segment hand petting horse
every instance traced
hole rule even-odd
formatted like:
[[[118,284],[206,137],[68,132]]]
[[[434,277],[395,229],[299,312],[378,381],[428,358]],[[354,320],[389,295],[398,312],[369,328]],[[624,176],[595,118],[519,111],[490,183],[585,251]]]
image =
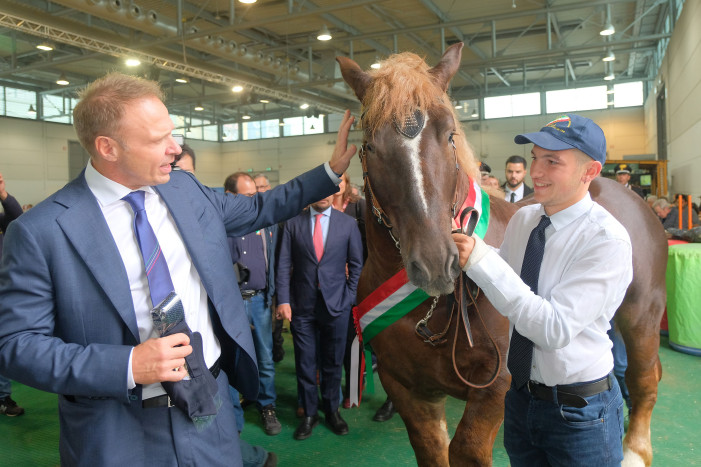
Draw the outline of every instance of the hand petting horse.
[[[446,90],[460,63],[462,42],[449,47],[438,64],[432,69],[416,54],[403,53],[388,57],[377,71],[365,72],[350,58],[337,57],[343,76],[362,104],[361,124],[365,134],[360,154],[364,174],[366,199],[370,206],[366,220],[368,256],[358,287],[358,302],[370,303],[356,319],[377,355],[380,378],[404,422],[419,466],[491,465],[492,447],[503,418],[504,396],[511,380],[503,360],[508,346],[508,323],[460,273],[457,250],[450,233],[455,229],[466,229],[473,210],[477,211],[476,231],[491,245],[500,246],[507,221],[524,202],[512,204],[480,190],[478,164],[469,147]],[[649,465],[652,458],[649,426],[661,372],[657,351],[659,344],[659,323],[665,304],[666,243],[660,224],[645,204],[613,181],[597,178],[589,188],[593,198],[611,212],[629,231],[634,253],[634,279],[615,317],[628,349],[629,366],[626,378],[633,402],[628,433],[624,441],[625,458]],[[448,436],[444,407],[446,395],[466,401],[465,411],[452,440]]]

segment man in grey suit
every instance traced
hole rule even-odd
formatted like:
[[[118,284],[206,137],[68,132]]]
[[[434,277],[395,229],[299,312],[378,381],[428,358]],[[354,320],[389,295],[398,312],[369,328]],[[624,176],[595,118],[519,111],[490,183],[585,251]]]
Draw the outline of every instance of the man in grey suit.
[[[236,424],[228,392],[229,383],[248,398],[255,399],[259,384],[252,338],[227,250],[226,235],[240,235],[296,215],[304,206],[337,191],[338,175],[345,171],[356,148],[345,148],[352,119],[346,111],[331,161],[271,191],[251,197],[221,194],[202,186],[193,175],[183,171],[171,172],[171,164],[181,149],[171,135],[173,126],[157,83],[113,72],[88,86],[74,112],[75,129],[82,144],[91,155],[89,164],[79,177],[15,221],[8,229],[0,274],[0,373],[30,386],[59,394],[60,452],[63,466],[241,465]],[[182,332],[158,338],[151,316],[153,286],[140,249],[144,215],[156,240],[155,263],[162,264],[164,257],[174,290],[181,300],[193,340]],[[195,348],[214,378],[216,415],[203,424],[197,424],[171,401],[161,385],[183,387],[196,378],[184,363]],[[129,200],[135,192],[145,205],[135,209]]]

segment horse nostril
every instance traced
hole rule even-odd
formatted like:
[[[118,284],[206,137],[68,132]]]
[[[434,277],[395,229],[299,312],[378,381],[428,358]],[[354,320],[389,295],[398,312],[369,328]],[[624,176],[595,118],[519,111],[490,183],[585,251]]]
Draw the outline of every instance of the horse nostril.
[[[414,260],[409,263],[407,269],[407,273],[410,280],[416,284],[426,284],[428,280],[427,272],[425,268],[420,261]]]

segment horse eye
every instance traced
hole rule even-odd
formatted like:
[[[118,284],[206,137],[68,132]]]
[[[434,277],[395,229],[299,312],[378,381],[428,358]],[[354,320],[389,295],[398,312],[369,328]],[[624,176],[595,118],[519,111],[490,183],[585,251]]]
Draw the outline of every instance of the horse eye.
[[[454,142],[454,138],[455,134],[456,133],[452,132],[449,135],[448,140],[451,144],[452,143]]]

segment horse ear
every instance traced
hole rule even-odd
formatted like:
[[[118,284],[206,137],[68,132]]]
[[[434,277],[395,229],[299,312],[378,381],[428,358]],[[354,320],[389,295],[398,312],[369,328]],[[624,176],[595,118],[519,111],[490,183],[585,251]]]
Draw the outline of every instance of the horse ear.
[[[372,80],[369,75],[361,69],[357,63],[351,59],[346,57],[338,56],[336,59],[340,66],[341,72],[345,82],[351,87],[361,103],[362,103],[366,90]]]
[[[451,80],[457,71],[459,67],[461,59],[461,51],[464,45],[461,41],[450,46],[443,55],[440,62],[433,68],[428,71],[433,75],[436,82],[444,91],[446,91]]]

